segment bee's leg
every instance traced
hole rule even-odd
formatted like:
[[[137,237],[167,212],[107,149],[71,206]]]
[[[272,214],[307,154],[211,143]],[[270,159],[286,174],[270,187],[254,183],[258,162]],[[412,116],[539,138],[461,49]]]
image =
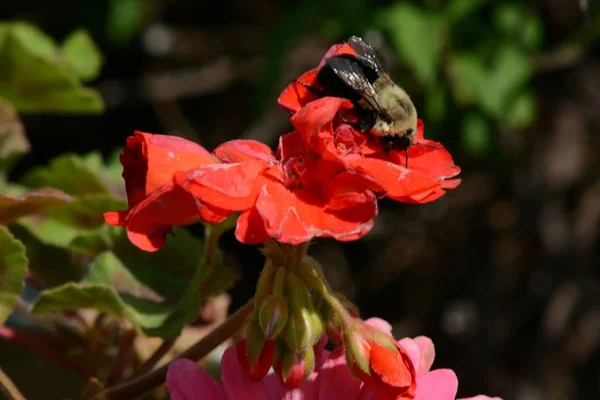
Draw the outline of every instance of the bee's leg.
[[[408,147],[406,147],[405,150],[405,166],[407,170],[408,168]]]

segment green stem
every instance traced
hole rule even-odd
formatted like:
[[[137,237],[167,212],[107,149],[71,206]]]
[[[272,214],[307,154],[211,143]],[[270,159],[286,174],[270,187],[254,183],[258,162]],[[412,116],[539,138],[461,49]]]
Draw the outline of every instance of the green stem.
[[[238,310],[225,321],[209,334],[193,345],[178,356],[177,359],[182,358],[188,359],[196,361],[204,357],[226,340],[233,336],[237,332],[253,309],[254,304],[252,299],[247,304]],[[102,400],[106,399],[115,400],[122,399],[126,400],[133,399],[159,386],[164,383],[168,368],[175,359],[161,367],[138,378],[121,383],[106,389],[93,398],[97,400]]]
[[[274,265],[279,266],[284,265],[284,258],[283,251],[279,244],[270,238],[263,242],[266,250],[266,254],[262,253],[268,258],[270,258]]]
[[[323,274],[320,264],[315,260],[310,257],[305,257],[301,268],[298,269],[297,273],[304,281],[308,287],[317,291],[322,297],[340,317],[341,321],[351,321],[353,318],[347,309],[347,308],[337,297]]]

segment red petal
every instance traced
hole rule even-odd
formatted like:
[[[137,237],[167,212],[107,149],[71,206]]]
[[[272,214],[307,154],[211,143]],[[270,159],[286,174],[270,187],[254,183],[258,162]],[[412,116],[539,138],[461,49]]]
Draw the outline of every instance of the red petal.
[[[174,178],[175,182],[204,203],[227,210],[239,211],[247,209],[253,206],[259,189],[258,185],[263,181],[258,176],[269,165],[261,161],[229,164],[214,164],[201,166],[185,172],[178,172]]]
[[[381,186],[374,181],[360,175],[352,174],[347,172],[343,172],[338,174],[332,179],[328,181],[325,187],[325,191],[326,195],[329,199],[328,208],[332,210],[337,210],[354,207],[358,204],[364,204],[372,202],[374,197],[373,192],[378,192],[382,191]]]
[[[155,189],[165,184],[171,183],[174,172],[180,170],[186,170],[200,165],[216,163],[214,159],[210,153],[198,144],[179,137],[166,135],[152,134],[135,131],[136,138],[142,138],[142,150],[146,160],[147,168],[145,191],[148,194]],[[126,170],[127,165],[123,164]]]
[[[417,134],[413,145],[408,148],[408,167],[412,170],[423,170],[430,174],[438,181],[442,181],[454,177],[460,173],[460,168],[455,165],[451,155],[444,147],[441,143],[429,140],[425,140],[423,136],[424,126],[422,121],[418,120]],[[389,156],[390,161],[400,165],[406,165],[406,151],[392,151]],[[445,188],[449,189],[455,188],[461,181],[450,184],[446,184]]]
[[[106,223],[113,226],[125,226],[126,222],[126,218],[128,214],[128,211],[113,211],[109,212],[105,212],[103,215]]]
[[[221,222],[231,215],[231,211],[212,206],[206,204],[202,204],[197,200],[199,216],[201,221],[210,224],[217,224]]]
[[[295,244],[307,241],[314,237],[332,237],[341,241],[355,240],[368,232],[373,227],[373,220],[377,213],[377,205],[375,197],[372,193],[365,193],[368,202],[363,196],[359,202],[346,202],[347,207],[342,209],[332,210],[327,210],[327,204],[310,192],[303,189],[289,190],[280,184],[271,184],[264,186],[256,202],[256,208],[263,220],[265,228],[270,236],[281,242]]]
[[[295,158],[304,157],[307,151],[301,136],[299,132],[295,131],[280,136],[277,151],[277,155],[280,160],[284,163],[288,160]]]
[[[415,136],[415,142],[419,142],[424,140],[424,124],[422,120],[421,119],[417,119],[417,128]]]
[[[444,189],[454,189],[460,185],[461,181],[461,179],[452,179],[448,180],[445,180],[441,182],[440,181],[440,186]]]
[[[401,349],[399,353],[376,343],[372,343],[371,351],[370,364],[372,369],[381,379],[384,382],[395,387],[409,387],[414,379],[414,371],[411,371],[409,357]]]
[[[172,184],[161,186],[137,206],[129,212],[126,227],[129,239],[135,245],[145,251],[156,251],[165,243],[167,234],[171,231],[171,226],[191,224],[199,220],[199,206],[192,196],[180,188]]]
[[[332,136],[333,134],[333,120],[340,109],[349,109],[353,107],[352,103],[346,99],[334,97],[324,97],[317,100],[310,102],[291,117],[291,122],[302,136],[305,143],[308,148],[312,148],[315,138],[319,132],[323,130]]]
[[[334,56],[344,55],[345,54],[355,56],[358,54],[350,47],[350,45],[346,43],[342,43],[340,44],[336,44],[330,47],[330,48],[326,53],[319,64],[318,69],[322,68],[325,64],[326,60]]]
[[[319,70],[316,68],[305,73],[285,88],[282,92],[278,99],[279,105],[287,111],[293,114],[302,108],[306,104],[319,98],[322,90],[316,80]]]
[[[308,241],[313,236],[304,228],[302,218],[299,214],[297,200],[293,193],[288,190],[281,184],[264,185],[256,201],[256,209],[263,221],[264,227],[268,235],[281,242],[296,244]]]
[[[264,222],[257,210],[254,207],[242,212],[238,218],[235,233],[236,238],[241,242],[247,244],[256,244],[263,243],[269,236],[264,226]]]
[[[376,182],[385,190],[388,197],[394,199],[417,196],[421,194],[427,194],[439,186],[437,181],[431,177],[405,168],[390,162],[373,158],[365,158],[358,155],[352,154],[345,157],[344,161],[349,171],[366,177]]]
[[[430,141],[415,143],[408,148],[408,168],[412,170],[420,170],[425,171],[435,177],[436,181],[442,181],[454,177],[460,173],[460,167],[456,166],[449,152],[445,149],[441,143]],[[390,160],[399,165],[406,166],[406,151],[394,151],[390,153]]]
[[[230,163],[236,163],[260,160],[268,163],[276,161],[275,160],[272,150],[265,144],[252,140],[232,140],[219,145],[212,153],[223,162]]]

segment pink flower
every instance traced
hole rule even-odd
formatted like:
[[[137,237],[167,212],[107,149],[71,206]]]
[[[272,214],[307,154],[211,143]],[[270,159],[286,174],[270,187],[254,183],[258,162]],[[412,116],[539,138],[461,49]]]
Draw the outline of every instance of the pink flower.
[[[235,346],[231,346],[225,351],[221,365],[221,376],[222,384],[219,384],[195,363],[189,360],[181,359],[174,361],[170,367],[167,376],[167,384],[172,400],[235,400],[239,399],[262,400],[378,400],[377,396],[352,374],[346,365],[346,361],[342,345],[332,352],[323,351],[321,358],[317,362],[317,368],[298,389],[288,390],[283,387],[277,375],[270,374],[261,382],[256,383],[251,380],[241,367],[237,359]],[[451,369],[430,370],[435,354],[433,344],[430,339],[422,336],[414,339],[404,339],[400,341],[414,364],[417,376],[417,386],[414,400],[455,400],[459,380]],[[383,320],[372,318],[368,323],[388,333],[391,333],[391,326]],[[469,398],[464,398],[459,400],[502,400],[497,397],[492,398],[480,395]]]
[[[455,400],[458,387],[458,380],[456,374],[450,369],[440,369],[429,371],[432,365],[435,357],[435,350],[432,340],[424,336],[420,336],[413,339],[409,338],[404,338],[398,342],[403,347],[410,357],[416,372],[417,382],[414,400]],[[371,318],[365,322],[385,332],[391,334],[391,325],[385,321],[378,318]],[[491,397],[480,395],[475,397],[458,399],[456,400],[503,400],[498,397]],[[375,399],[375,397],[371,397],[368,399]]]

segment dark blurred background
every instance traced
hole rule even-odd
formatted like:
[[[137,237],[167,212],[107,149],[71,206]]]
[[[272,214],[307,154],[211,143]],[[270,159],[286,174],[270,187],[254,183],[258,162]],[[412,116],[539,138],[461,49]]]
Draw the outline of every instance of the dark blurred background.
[[[205,1],[183,0],[42,0],[2,1],[0,20],[29,20],[59,41],[76,28],[86,28],[102,50],[105,63],[100,77],[91,83],[101,91],[107,110],[100,116],[48,115],[21,115],[33,150],[13,171],[14,178],[64,152],[86,153],[98,148],[107,156],[136,129],[156,133],[168,133],[193,139],[209,149],[226,140],[243,137],[260,140],[274,146],[279,135],[290,129],[286,113],[277,107],[277,93],[299,74],[315,66],[331,44],[357,34],[379,49],[398,83],[413,97],[426,128],[426,136],[443,142],[463,169],[461,186],[433,204],[415,206],[382,201],[374,230],[360,241],[345,244],[319,239],[310,250],[324,265],[334,287],[360,306],[363,317],[380,316],[393,324],[395,337],[427,335],[436,343],[436,367],[453,368],[459,377],[459,398],[483,393],[521,400],[600,399],[600,151],[600,16],[600,5],[592,0],[547,0],[515,1],[469,0],[387,1],[365,0],[299,1],[261,0]],[[252,295],[262,260],[255,247],[239,245],[230,234],[222,240],[229,261],[245,275],[232,290],[232,312]]]

